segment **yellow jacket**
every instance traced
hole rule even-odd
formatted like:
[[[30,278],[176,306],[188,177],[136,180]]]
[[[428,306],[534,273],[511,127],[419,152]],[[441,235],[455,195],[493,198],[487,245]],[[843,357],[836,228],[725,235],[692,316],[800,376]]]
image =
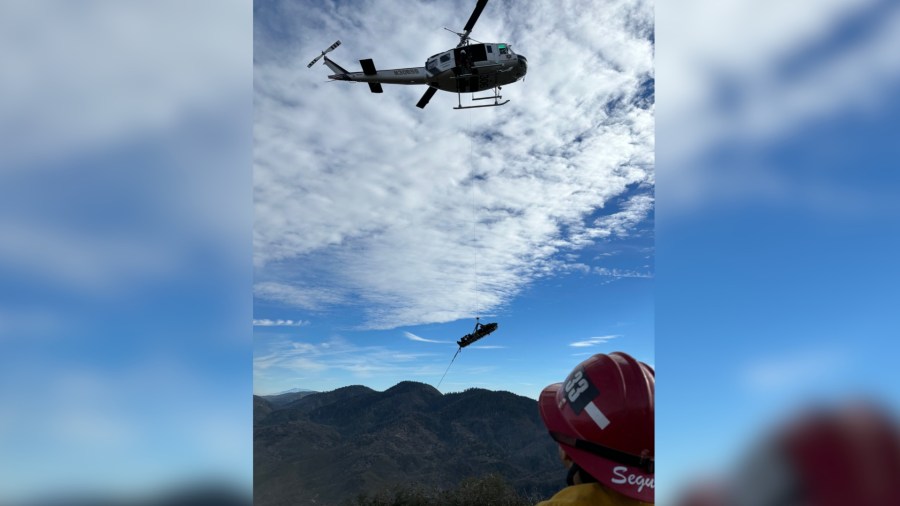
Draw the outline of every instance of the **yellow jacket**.
[[[540,502],[537,506],[639,506],[648,504],[627,497],[595,483],[572,485],[563,489],[548,500]]]

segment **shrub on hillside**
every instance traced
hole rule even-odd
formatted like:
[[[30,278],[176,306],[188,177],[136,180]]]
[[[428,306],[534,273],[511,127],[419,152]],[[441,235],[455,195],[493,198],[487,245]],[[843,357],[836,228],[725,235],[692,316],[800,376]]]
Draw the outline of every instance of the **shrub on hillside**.
[[[464,479],[455,489],[445,490],[430,488],[421,484],[413,484],[370,495],[362,494],[351,504],[355,506],[532,506],[541,499],[530,497],[516,492],[501,476],[493,474],[482,477]]]

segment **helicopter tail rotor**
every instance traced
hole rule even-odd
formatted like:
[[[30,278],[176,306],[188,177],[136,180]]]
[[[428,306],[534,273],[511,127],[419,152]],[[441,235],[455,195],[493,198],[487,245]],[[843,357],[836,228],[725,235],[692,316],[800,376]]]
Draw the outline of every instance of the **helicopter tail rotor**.
[[[329,47],[323,51],[322,51],[320,55],[315,58],[308,64],[308,68],[310,68],[326,54],[332,51],[336,48],[342,43],[339,39]]]

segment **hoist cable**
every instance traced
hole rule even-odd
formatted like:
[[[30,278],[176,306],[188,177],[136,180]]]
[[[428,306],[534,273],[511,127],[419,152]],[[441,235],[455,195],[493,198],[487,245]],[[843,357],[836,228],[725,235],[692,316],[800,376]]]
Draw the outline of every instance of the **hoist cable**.
[[[474,289],[474,303],[476,323],[480,315],[479,307],[478,276],[478,238],[477,234],[478,214],[478,207],[476,191],[476,183],[478,180],[473,170],[473,179],[471,188],[472,198],[473,230],[472,244],[474,256],[473,267]],[[470,145],[469,162],[473,163],[474,157],[473,153],[474,149],[474,141],[470,141]],[[472,118],[470,114],[469,119],[469,131],[471,136],[472,128]]]
[[[454,355],[444,374],[438,384],[436,388],[440,388],[439,387],[443,380],[449,370],[450,367],[455,360],[455,359],[462,349],[462,347],[460,347]]]

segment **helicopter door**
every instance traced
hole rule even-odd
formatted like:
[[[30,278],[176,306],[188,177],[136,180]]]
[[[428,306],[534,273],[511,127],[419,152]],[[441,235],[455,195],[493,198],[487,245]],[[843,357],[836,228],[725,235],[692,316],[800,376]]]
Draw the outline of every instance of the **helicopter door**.
[[[487,60],[487,53],[485,48],[485,44],[477,44],[473,45],[469,45],[454,49],[454,57],[459,66],[465,67],[468,66],[477,66],[478,62],[482,62]]]
[[[487,60],[487,55],[486,51],[485,44],[478,44],[476,45],[472,45],[468,47],[472,54],[472,58],[474,62],[479,62]]]

